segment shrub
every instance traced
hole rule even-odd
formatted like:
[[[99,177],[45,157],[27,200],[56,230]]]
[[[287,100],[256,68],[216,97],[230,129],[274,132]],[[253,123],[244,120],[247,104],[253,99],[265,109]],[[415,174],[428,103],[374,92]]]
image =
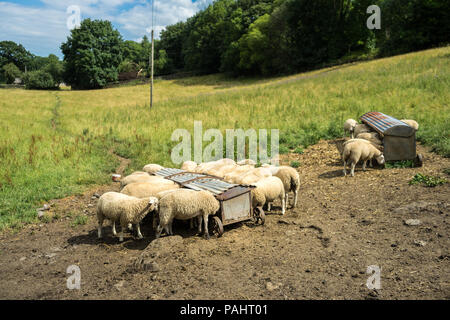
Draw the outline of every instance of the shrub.
[[[22,73],[16,65],[12,63],[7,63],[9,64],[4,65],[2,69],[3,69],[4,79],[5,79],[7,84],[11,84],[14,83],[15,79],[19,77],[21,77]]]
[[[24,78],[24,81],[27,89],[55,89],[57,88],[59,84],[54,80],[51,74],[46,71],[42,70],[37,70],[39,71],[32,71],[27,73]]]
[[[291,163],[291,167],[296,168],[298,168],[300,166],[300,162],[296,161],[292,161]]]
[[[421,174],[422,173],[417,173],[409,183],[411,185],[413,185],[421,183],[428,187],[436,187],[437,185],[441,185],[447,183],[447,180],[443,178],[430,176]]]

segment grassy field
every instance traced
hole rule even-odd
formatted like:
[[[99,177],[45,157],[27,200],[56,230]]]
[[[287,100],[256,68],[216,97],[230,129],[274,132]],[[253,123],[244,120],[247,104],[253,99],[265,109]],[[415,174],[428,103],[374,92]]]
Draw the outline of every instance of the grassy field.
[[[36,221],[36,208],[45,201],[83,191],[91,184],[101,184],[110,181],[110,174],[119,164],[112,152],[132,160],[127,172],[140,168],[147,163],[159,163],[171,167],[170,152],[176,142],[170,142],[171,133],[178,128],[185,128],[192,132],[194,120],[202,120],[204,130],[209,128],[280,129],[280,151],[299,150],[324,138],[343,136],[342,122],[349,117],[356,119],[367,111],[380,111],[398,118],[416,119],[420,125],[418,139],[446,157],[450,155],[449,129],[450,73],[450,47],[426,51],[353,65],[316,71],[284,78],[266,79],[229,80],[220,75],[156,82],[154,110],[148,111],[149,87],[141,85],[89,91],[28,91],[17,89],[0,89],[0,228],[18,228],[25,223]]]

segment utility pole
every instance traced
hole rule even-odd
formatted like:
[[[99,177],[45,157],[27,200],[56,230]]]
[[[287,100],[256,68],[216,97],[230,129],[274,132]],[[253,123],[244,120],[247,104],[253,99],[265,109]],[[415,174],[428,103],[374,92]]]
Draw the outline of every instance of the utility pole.
[[[152,44],[151,51],[151,62],[150,60],[151,68],[151,78],[150,97],[150,109],[152,109],[153,103],[153,98],[154,72],[154,0],[152,0],[152,21],[151,40],[151,46]]]
[[[150,102],[150,109],[152,108],[153,102],[153,91],[154,73],[154,31],[152,28],[151,35],[152,42],[151,55],[151,83]]]

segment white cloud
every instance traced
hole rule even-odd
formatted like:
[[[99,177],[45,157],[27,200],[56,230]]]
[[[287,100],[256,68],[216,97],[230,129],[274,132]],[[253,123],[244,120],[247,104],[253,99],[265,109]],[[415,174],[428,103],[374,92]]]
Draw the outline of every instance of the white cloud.
[[[80,6],[82,18],[102,19],[109,20],[117,27],[125,39],[141,39],[145,34],[149,35],[152,25],[151,12],[151,0],[41,0],[42,7],[20,5],[8,2],[0,2],[0,41],[11,40],[22,44],[29,50],[38,55],[47,55],[52,52],[61,56],[59,48],[69,34],[66,24],[69,14],[65,13],[69,6],[76,5]],[[154,7],[154,19],[153,23],[156,38],[164,27],[186,19],[212,2],[214,0],[198,0],[194,2],[190,0],[155,0]]]

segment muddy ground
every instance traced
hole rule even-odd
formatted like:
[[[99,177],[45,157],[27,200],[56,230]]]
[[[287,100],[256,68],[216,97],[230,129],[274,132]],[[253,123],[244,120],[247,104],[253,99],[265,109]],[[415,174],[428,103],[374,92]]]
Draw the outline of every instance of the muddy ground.
[[[450,167],[450,159],[442,158],[419,145],[417,150],[425,156],[424,168],[392,169],[369,169],[365,173],[358,167],[355,178],[343,177],[339,154],[333,142],[323,141],[307,149],[302,155],[290,155],[285,161],[300,161],[301,188],[298,208],[289,209],[283,218],[277,205],[267,216],[265,225],[255,227],[250,221],[225,228],[223,237],[206,240],[198,236],[182,222],[174,226],[175,236],[155,240],[150,226],[143,226],[144,240],[135,240],[130,233],[122,244],[112,235],[110,226],[105,227],[105,239],[97,240],[95,208],[97,199],[92,195],[118,189],[118,185],[99,186],[82,195],[52,201],[50,213],[57,217],[51,222],[29,226],[17,233],[0,234],[0,299],[450,299],[450,242],[449,237],[450,183],[431,188],[407,184],[416,173],[447,177],[443,170]],[[381,290],[368,290],[366,268],[372,265],[381,266]],[[81,290],[68,290],[66,268],[71,265],[78,265],[81,271]],[[74,223],[78,215],[87,215],[87,224]],[[420,219],[420,225],[410,226],[404,222],[409,219]]]

